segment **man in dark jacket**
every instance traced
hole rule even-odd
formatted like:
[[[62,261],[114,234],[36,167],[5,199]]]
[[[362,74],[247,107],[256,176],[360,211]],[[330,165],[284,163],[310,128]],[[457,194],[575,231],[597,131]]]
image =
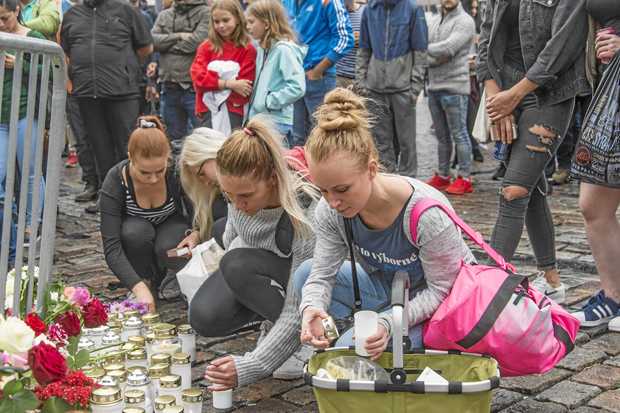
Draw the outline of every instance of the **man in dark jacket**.
[[[144,19],[128,2],[120,0],[84,0],[83,4],[77,4],[69,9],[63,18],[61,33],[61,44],[66,54],[69,64],[69,78],[72,83],[72,95],[77,98],[89,143],[94,152],[99,182],[103,182],[108,170],[121,160],[127,157],[127,144],[128,138],[135,125],[139,112],[141,69],[140,62],[153,52],[152,39]]]
[[[180,146],[181,140],[188,132],[188,120],[192,127],[198,127],[198,122],[195,116],[195,96],[190,75],[190,70],[197,47],[208,37],[209,17],[209,8],[204,0],[176,0],[171,8],[162,11],[157,18],[152,33],[155,50],[160,53],[159,68],[159,78],[162,83],[162,91],[161,96],[163,108],[163,118],[167,128],[168,135],[175,147]]]

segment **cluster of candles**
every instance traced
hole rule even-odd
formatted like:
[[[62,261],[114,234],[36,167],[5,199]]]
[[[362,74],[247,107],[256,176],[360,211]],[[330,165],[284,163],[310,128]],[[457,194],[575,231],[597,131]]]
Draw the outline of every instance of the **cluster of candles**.
[[[101,387],[93,391],[91,398],[91,409],[93,413],[202,413],[203,396],[201,388],[191,388],[191,366],[196,357],[196,336],[189,325],[178,326],[160,322],[159,314],[147,314],[140,317],[137,311],[110,314],[108,325],[92,329],[84,329],[77,348],[88,350],[91,354],[91,360],[97,360],[84,368],[85,374],[95,380]]]

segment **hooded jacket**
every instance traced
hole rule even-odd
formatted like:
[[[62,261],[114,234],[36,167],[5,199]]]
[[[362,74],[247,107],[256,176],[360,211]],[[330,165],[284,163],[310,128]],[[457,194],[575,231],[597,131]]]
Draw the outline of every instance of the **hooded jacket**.
[[[152,39],[143,17],[128,2],[119,0],[84,0],[84,4],[77,4],[70,8],[64,16],[61,29],[61,45],[69,60],[69,77],[73,84],[72,95],[77,97],[94,98],[136,98],[140,96],[139,87],[142,77],[141,67],[136,51],[152,44]]]
[[[336,75],[335,64],[354,46],[354,38],[348,14],[341,0],[282,0],[282,4],[287,9],[292,27],[296,30],[299,40],[309,48],[304,60],[304,70],[307,71],[313,68],[325,58],[329,59],[332,64],[326,73]]]
[[[197,48],[207,38],[208,34],[210,9],[205,0],[186,0],[182,2],[175,2],[171,8],[162,11],[158,16],[151,33],[153,38],[155,51],[160,52],[159,69],[159,77],[161,81],[177,83],[187,90],[192,86],[190,70]],[[183,40],[182,33],[191,33],[191,37]]]
[[[417,6],[415,0],[370,0],[362,15],[357,63],[356,84],[360,90],[369,90],[379,93],[392,93],[410,90],[416,95],[422,90],[426,58],[425,54],[428,43],[428,33],[423,9]]]
[[[264,113],[270,116],[274,122],[289,125],[293,125],[293,103],[305,95],[305,74],[303,66],[303,59],[306,53],[304,48],[290,41],[278,41],[269,49],[257,48],[256,74],[249,116],[251,118],[260,113]]]

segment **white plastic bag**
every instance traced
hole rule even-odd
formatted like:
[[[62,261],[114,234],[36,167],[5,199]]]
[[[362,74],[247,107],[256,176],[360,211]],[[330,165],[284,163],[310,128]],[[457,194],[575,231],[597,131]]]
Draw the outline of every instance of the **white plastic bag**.
[[[490,123],[486,109],[486,92],[487,91],[483,90],[480,98],[480,102],[472,131],[472,135],[478,142],[483,144],[489,142],[489,127]]]
[[[207,280],[209,276],[217,270],[219,266],[219,262],[224,254],[224,251],[213,238],[196,246],[192,251],[192,256],[186,265],[176,274],[179,284],[181,292],[187,298],[188,304],[193,298],[193,297],[202,284]]]
[[[209,92],[203,93],[203,102],[208,108],[211,113],[212,128],[221,132],[228,136],[231,134],[231,126],[226,102],[231,93],[231,89],[226,89],[219,91]],[[240,64],[234,61],[226,61],[216,60],[209,63],[207,70],[217,72],[220,80],[235,80],[240,70]]]

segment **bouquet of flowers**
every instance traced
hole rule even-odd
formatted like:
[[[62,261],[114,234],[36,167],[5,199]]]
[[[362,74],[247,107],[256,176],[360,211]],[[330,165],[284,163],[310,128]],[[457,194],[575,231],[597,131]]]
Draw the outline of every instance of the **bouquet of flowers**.
[[[83,327],[92,328],[107,324],[107,312],[100,300],[92,296],[86,288],[65,287],[57,283],[51,285],[44,299],[44,308],[41,314],[31,312],[22,319],[12,316],[0,317],[0,412],[8,411],[23,412],[40,407],[43,413],[64,412],[72,409],[87,408],[90,395],[97,385],[79,370],[91,360],[88,350],[78,350],[78,342]]]

